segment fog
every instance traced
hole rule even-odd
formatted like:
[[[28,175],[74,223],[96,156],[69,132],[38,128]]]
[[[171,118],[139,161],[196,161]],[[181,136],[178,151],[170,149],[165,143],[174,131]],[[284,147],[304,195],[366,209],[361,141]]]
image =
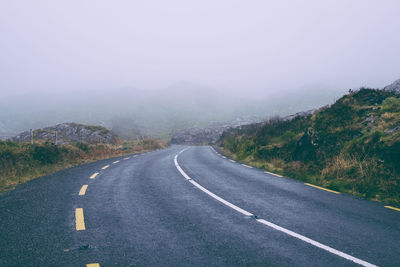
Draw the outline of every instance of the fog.
[[[331,103],[350,88],[365,86],[380,88],[400,78],[400,21],[398,17],[400,2],[395,0],[375,1],[361,0],[343,1],[236,1],[230,0],[204,1],[30,1],[0,1],[0,136],[9,136],[23,130],[69,121],[104,125],[115,129],[127,137],[138,135],[167,136],[176,129],[195,126],[204,126],[240,118],[247,121],[257,120],[273,115],[285,115]]]

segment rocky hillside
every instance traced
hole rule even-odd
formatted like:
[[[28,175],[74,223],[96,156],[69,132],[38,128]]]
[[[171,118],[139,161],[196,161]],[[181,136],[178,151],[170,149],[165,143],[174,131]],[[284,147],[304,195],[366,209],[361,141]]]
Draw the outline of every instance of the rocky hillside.
[[[177,132],[172,136],[171,143],[176,144],[201,145],[215,144],[219,139],[223,132],[223,131],[227,129],[226,127],[204,128],[199,128],[191,128],[182,130]]]
[[[376,199],[400,205],[400,97],[399,93],[400,79],[382,90],[362,88],[344,96],[331,105],[321,108],[313,113],[297,116],[287,120],[275,119],[266,123],[250,125],[226,131],[220,140],[219,144],[225,151],[240,160],[247,161],[266,169],[336,190],[355,194],[370,199]]]
[[[177,131],[172,135],[171,142],[173,144],[201,145],[207,145],[216,144],[222,135],[224,131],[225,131],[231,128],[236,128],[253,123],[259,122],[260,120],[259,118],[252,116],[247,116],[243,117],[238,117],[234,120],[228,121],[224,123],[215,123],[208,127],[197,127],[187,128]]]
[[[63,123],[54,126],[40,129],[33,130],[33,136],[34,142],[49,142],[56,143],[56,133],[57,135],[57,144],[61,144],[63,145],[77,143],[83,143],[94,144],[98,143],[115,144],[119,142],[118,136],[111,131],[103,127],[99,126],[93,126],[74,123]],[[11,138],[10,141],[21,142],[30,142],[31,138],[30,131],[26,131],[16,136]]]

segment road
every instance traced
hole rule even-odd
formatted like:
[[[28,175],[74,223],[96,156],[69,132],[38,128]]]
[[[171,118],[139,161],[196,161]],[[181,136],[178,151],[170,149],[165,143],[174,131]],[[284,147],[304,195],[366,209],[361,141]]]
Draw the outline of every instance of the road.
[[[167,149],[133,156],[116,158],[99,161],[72,168],[28,182],[7,193],[0,196],[0,266],[88,266],[155,266],[374,266],[400,266],[400,212],[385,208],[383,204],[315,188],[289,178],[279,177],[225,158],[208,146],[189,147],[173,146]]]

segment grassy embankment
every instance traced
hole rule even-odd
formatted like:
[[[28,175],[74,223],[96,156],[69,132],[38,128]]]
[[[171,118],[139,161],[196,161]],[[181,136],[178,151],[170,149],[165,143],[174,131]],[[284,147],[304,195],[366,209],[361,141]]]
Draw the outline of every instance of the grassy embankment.
[[[233,129],[224,134],[219,144],[227,155],[237,159],[273,172],[338,191],[348,193],[368,199],[381,201],[400,207],[400,97],[392,93],[379,90],[361,88],[359,91],[349,93],[330,106],[322,108],[311,116],[297,117],[289,121],[274,119],[263,125],[257,124],[248,126],[241,129]]]
[[[21,143],[5,141],[0,141],[0,193],[13,189],[19,184],[23,183],[38,177],[58,171],[62,169],[97,160],[134,153],[162,148],[167,146],[166,142],[159,140],[144,140],[139,142],[135,141],[122,141],[119,145],[77,143],[74,145],[65,145],[59,146],[49,143],[36,143],[32,145],[28,143]]]

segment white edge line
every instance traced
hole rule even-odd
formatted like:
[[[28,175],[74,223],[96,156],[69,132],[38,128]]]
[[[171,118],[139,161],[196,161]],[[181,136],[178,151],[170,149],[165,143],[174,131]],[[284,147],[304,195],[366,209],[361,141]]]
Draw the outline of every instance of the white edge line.
[[[292,231],[267,221],[263,219],[257,219],[258,222],[268,226],[272,228],[285,233],[317,247],[344,258],[348,260],[352,261],[361,265],[370,267],[377,266],[370,263],[357,258],[343,252],[339,251],[335,249],[318,242],[304,236],[296,233]]]
[[[361,265],[369,267],[377,267],[377,266],[368,262],[362,260],[340,251],[330,247],[304,236],[282,227],[272,223],[263,219],[256,219],[256,221],[260,223],[282,232],[299,239],[305,242],[317,247],[346,259],[354,262]],[[174,161],[175,165],[180,173],[191,183],[205,193],[224,204],[229,207],[247,216],[253,216],[253,214],[235,205],[216,195],[199,184],[190,178],[183,170],[178,163],[177,159],[179,154],[180,154],[189,148],[185,148],[185,149],[181,151],[174,157]]]
[[[253,216],[253,214],[247,211],[242,209],[239,207],[227,201],[211,192],[193,180],[188,181],[191,183],[202,191],[229,207],[245,215],[246,216]]]
[[[183,175],[186,180],[190,180],[191,178],[182,170],[177,161],[177,159],[178,155],[176,155],[174,159],[174,161],[175,165],[179,172]]]

